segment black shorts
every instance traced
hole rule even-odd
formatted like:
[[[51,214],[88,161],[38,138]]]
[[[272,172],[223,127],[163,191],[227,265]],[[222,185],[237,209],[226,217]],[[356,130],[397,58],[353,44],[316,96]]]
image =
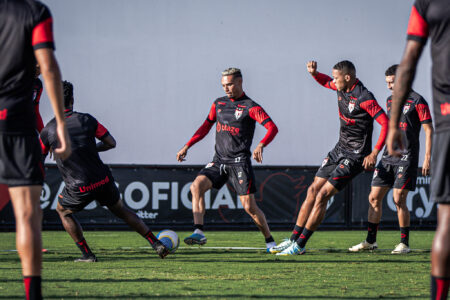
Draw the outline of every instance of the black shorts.
[[[417,173],[417,164],[394,165],[388,163],[381,160],[376,167],[374,172],[372,181],[371,185],[378,187],[388,187],[396,189],[405,189],[409,190],[414,191],[416,187]]]
[[[65,187],[60,195],[58,200],[61,206],[66,209],[70,210],[74,212],[80,211],[93,201],[96,200],[100,205],[105,206],[111,206],[117,203],[120,199],[120,194],[113,180],[112,180],[107,183],[91,191],[80,194],[80,192],[75,192],[70,190]]]
[[[5,184],[11,187],[18,186],[43,185],[44,177],[45,176],[40,143],[37,134],[31,135],[18,135],[0,134],[0,183]]]
[[[450,131],[446,131],[437,133],[434,134],[433,148],[431,170],[431,184],[430,189],[431,193],[431,197],[434,202],[441,203],[445,203],[450,204]]]
[[[326,178],[336,189],[340,191],[355,177],[364,170],[361,160],[354,160],[350,158],[342,153],[340,153],[338,149],[334,148],[333,150],[329,152],[315,176],[322,178]]]
[[[255,178],[250,160],[243,163],[235,164],[222,164],[216,161],[212,161],[214,162],[209,163],[200,171],[198,175],[205,175],[212,182],[213,188],[220,189],[228,180],[238,195],[247,195],[252,194],[256,192]]]

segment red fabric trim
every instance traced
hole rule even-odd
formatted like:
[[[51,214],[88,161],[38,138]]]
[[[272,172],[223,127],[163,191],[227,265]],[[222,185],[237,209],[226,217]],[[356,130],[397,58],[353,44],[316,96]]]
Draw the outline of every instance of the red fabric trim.
[[[422,38],[427,38],[428,36],[428,25],[424,18],[422,17],[415,6],[412,7],[412,8],[408,26],[407,30],[407,34],[409,35],[418,36]]]
[[[435,278],[436,282],[436,300],[447,299],[448,295],[449,286],[450,280],[448,279]]]
[[[420,121],[423,122],[429,120],[431,120],[431,114],[428,105],[424,104],[417,104],[416,106],[416,110],[418,114],[419,118]]]
[[[327,75],[319,72],[316,72],[318,73],[314,76],[313,77],[318,83],[325,87],[333,90],[337,90],[337,89],[334,82],[333,83],[333,79]]]
[[[266,146],[272,141],[277,134],[278,133],[278,129],[274,122],[272,121],[268,121],[264,126],[267,130],[266,134],[262,140],[259,142],[262,143]]]
[[[408,178],[408,179],[405,183],[401,188],[401,190],[403,190],[409,182],[411,179],[412,178]]]
[[[48,154],[49,150],[49,148],[43,143],[41,139],[40,138],[40,142],[42,154]]]
[[[213,126],[213,123],[208,121],[209,120],[205,120],[204,122],[198,129],[192,137],[186,144],[189,147],[193,146],[196,143],[205,137]]]
[[[351,177],[351,175],[347,175],[349,176],[334,177],[333,180],[337,180]]]
[[[53,38],[53,34],[52,25],[53,21],[51,17],[47,19],[38,24],[33,28],[32,37],[32,46],[34,46],[41,43],[46,43],[51,42],[52,44],[54,40]]]
[[[385,140],[388,132],[388,128],[389,120],[386,114],[383,111],[383,113],[379,115],[376,119],[376,120],[382,127],[381,129],[379,138],[375,146],[375,148],[381,151],[385,143]]]
[[[370,115],[372,118],[383,109],[379,106],[379,105],[376,100],[369,100],[362,102],[360,105],[360,107],[370,114]]]
[[[95,136],[99,139],[103,137],[108,131],[102,124],[97,121],[97,127]]]
[[[262,107],[258,106],[255,106],[249,109],[249,116],[256,121],[261,124],[265,121],[265,120],[270,118],[268,114],[266,113]]]
[[[211,107],[210,111],[207,118],[212,122],[215,122],[216,120],[216,106],[214,102]]]
[[[35,104],[35,108],[36,122],[36,127],[39,133],[41,132],[44,127],[43,121],[41,115],[40,116],[39,105],[37,104]]]
[[[25,295],[26,293],[26,300],[29,300],[30,298],[30,293],[31,279],[33,278],[29,277],[24,277],[23,282],[24,280]]]

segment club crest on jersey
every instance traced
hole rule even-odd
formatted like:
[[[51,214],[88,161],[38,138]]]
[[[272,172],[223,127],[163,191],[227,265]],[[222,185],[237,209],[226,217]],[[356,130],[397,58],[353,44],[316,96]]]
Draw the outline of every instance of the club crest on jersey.
[[[235,115],[236,119],[239,119],[242,115],[244,108],[238,107],[237,107],[235,111]]]
[[[405,104],[403,108],[403,114],[406,114],[409,110],[411,105],[409,104]]]
[[[215,163],[212,162],[208,163],[205,167],[205,168],[209,168],[213,166],[214,164]]]
[[[356,104],[355,100],[350,100],[349,103],[348,108],[350,113],[354,110],[355,106],[355,102]]]
[[[329,159],[328,157],[324,159],[322,163],[321,167],[324,167],[327,163]]]

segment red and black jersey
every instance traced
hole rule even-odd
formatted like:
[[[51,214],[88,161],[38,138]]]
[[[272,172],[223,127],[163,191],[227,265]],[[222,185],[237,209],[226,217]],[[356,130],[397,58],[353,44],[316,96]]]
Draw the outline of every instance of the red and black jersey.
[[[425,44],[429,36],[431,40],[432,72],[433,100],[433,106],[436,132],[450,129],[450,4],[448,0],[416,0],[412,9],[409,21],[407,33],[409,40],[414,40],[419,42]]]
[[[250,159],[251,155],[250,149],[255,131],[255,122],[259,123],[269,130],[261,142],[267,145],[271,142],[278,131],[277,127],[263,108],[247,96],[244,93],[239,99],[231,99],[226,96],[215,100],[212,106],[205,122],[186,145],[191,146],[206,135],[214,123],[216,123],[216,136],[215,155],[214,160],[224,163],[239,163]]]
[[[406,101],[402,109],[402,113],[399,120],[399,127],[402,133],[402,139],[404,148],[401,157],[394,157],[389,155],[387,149],[384,151],[382,160],[394,165],[409,164],[418,165],[420,145],[419,137],[421,128],[421,124],[427,124],[432,122],[432,120],[428,104],[424,98],[419,94],[413,91],[408,96]],[[392,101],[392,96],[387,97],[387,109],[389,115]]]
[[[41,95],[42,95],[43,87],[41,80],[39,78],[35,78],[33,86],[33,92],[32,99],[34,106],[36,117],[36,127],[39,133],[40,132],[41,132],[44,127],[44,126],[40,112],[39,107]]]
[[[100,182],[108,176],[110,181],[113,178],[109,169],[100,159],[96,146],[96,138],[101,139],[109,134],[108,130],[91,115],[83,113],[68,111],[66,114],[66,124],[72,147],[72,153],[70,157],[63,161],[59,159],[56,160],[58,168],[61,173],[67,189],[75,193],[82,193],[81,188]],[[58,144],[56,129],[56,120],[53,118],[45,127],[42,131],[40,136],[43,153],[47,154],[50,148],[57,148]]]
[[[339,140],[336,147],[351,158],[358,160],[370,154],[372,150],[372,142],[373,120],[383,115],[387,118],[384,111],[377,102],[373,94],[358,80],[356,82],[349,92],[343,91],[338,91],[331,77],[318,72],[314,78],[322,85],[330,89],[337,91],[338,102],[338,108],[340,120],[340,131]],[[381,150],[384,144],[385,135],[378,140],[376,147]]]
[[[42,48],[49,48],[54,49],[51,14],[47,7],[40,2],[32,0],[1,0],[0,5],[0,125],[0,133],[25,134],[34,133],[36,128],[34,107],[31,100],[36,70],[36,62],[34,54],[34,50]]]

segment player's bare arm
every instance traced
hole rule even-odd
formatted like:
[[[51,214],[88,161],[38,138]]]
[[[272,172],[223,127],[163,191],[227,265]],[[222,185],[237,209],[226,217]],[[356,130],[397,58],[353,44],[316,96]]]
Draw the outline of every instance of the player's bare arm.
[[[101,139],[101,141],[96,144],[97,151],[100,152],[107,151],[116,147],[116,142],[114,138],[111,134],[107,134],[106,136]]]
[[[263,159],[263,153],[264,143],[259,143],[255,149],[254,149],[253,153],[253,157],[257,163],[262,163]]]
[[[432,124],[430,123],[428,124],[422,124],[423,128],[425,132],[426,139],[425,144],[425,155],[423,164],[422,169],[422,176],[426,176],[430,174],[431,155],[432,145],[432,139],[434,130]]]
[[[401,108],[405,102],[408,94],[410,92],[412,83],[415,76],[416,66],[423,49],[423,44],[413,40],[409,40],[406,45],[405,53],[404,53],[403,58],[398,68],[396,76],[396,83],[394,87],[393,97],[391,107],[389,127],[388,135],[386,141],[387,148],[390,155],[399,157],[402,154],[396,148],[404,149],[401,139],[401,135],[398,128],[398,124],[401,112]]]
[[[317,74],[317,62],[315,61],[309,61],[307,64],[307,70],[312,76],[316,76]]]
[[[65,123],[63,97],[60,70],[52,49],[48,48],[42,48],[34,51],[36,59],[39,65],[45,83],[48,96],[50,100],[57,124],[56,130],[60,146],[53,151],[54,155],[62,159],[65,159],[69,157],[71,153],[71,146],[70,141]]]
[[[178,162],[182,162],[185,161],[185,158],[187,154],[189,147],[188,145],[184,145],[183,148],[182,148],[178,151],[177,156],[176,158]]]

